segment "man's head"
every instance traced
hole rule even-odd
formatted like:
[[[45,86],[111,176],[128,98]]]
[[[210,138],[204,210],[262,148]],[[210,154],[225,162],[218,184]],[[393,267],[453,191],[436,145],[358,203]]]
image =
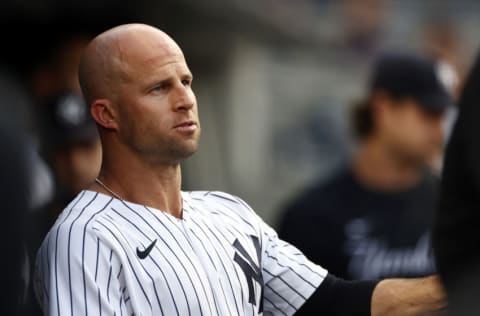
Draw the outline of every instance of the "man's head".
[[[443,130],[443,116],[446,109],[452,102],[451,97],[447,91],[438,74],[438,68],[434,61],[425,57],[409,54],[387,54],[380,57],[374,65],[369,83],[369,93],[367,99],[355,109],[354,126],[359,137],[365,141],[372,140],[381,141],[383,145],[400,159],[407,159],[420,163],[432,160],[442,147],[444,139]]]
[[[105,151],[125,150],[150,163],[176,164],[194,153],[197,149],[200,132],[196,98],[191,88],[192,76],[181,49],[168,35],[156,28],[142,24],[126,24],[111,29],[97,36],[87,47],[81,61],[79,71],[80,84],[92,114],[99,127]]]

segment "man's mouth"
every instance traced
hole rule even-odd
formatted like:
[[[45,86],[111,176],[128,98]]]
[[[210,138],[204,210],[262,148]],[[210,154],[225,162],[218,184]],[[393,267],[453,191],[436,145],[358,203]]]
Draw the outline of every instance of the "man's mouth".
[[[194,121],[192,120],[188,120],[190,121],[185,121],[181,123],[174,126],[174,129],[180,131],[185,132],[189,132],[194,131],[198,128],[198,124]]]

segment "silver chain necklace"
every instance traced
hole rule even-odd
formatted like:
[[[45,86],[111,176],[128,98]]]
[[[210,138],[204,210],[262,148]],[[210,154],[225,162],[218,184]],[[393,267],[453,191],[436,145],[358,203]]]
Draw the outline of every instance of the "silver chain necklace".
[[[100,185],[111,194],[116,198],[123,201],[123,198],[122,198],[116,193],[112,190],[105,184],[100,180],[99,181],[98,176],[96,179],[95,177],[95,182],[99,184]]]

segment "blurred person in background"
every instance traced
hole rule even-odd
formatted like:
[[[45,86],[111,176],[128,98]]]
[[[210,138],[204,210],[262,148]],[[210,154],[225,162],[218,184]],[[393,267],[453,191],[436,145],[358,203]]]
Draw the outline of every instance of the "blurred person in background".
[[[49,151],[54,145],[49,124],[54,124],[48,115],[53,111],[54,100],[58,99],[67,92],[81,94],[77,76],[77,70],[80,56],[90,37],[88,27],[83,24],[75,25],[62,15],[53,17],[48,21],[36,21],[23,18],[12,19],[2,33],[6,41],[10,41],[15,49],[6,49],[1,56],[8,68],[8,84],[4,85],[5,95],[12,95],[16,90],[22,102],[5,102],[6,109],[18,124],[18,129],[27,135],[29,144],[31,161],[39,166],[31,168],[36,172],[32,179],[38,189],[34,191],[32,198],[35,206],[31,212],[47,212],[53,201],[55,193],[53,171],[47,162],[50,158]],[[6,31],[19,26],[23,26],[19,34]],[[35,50],[34,56],[30,53]],[[33,229],[36,224],[32,223]],[[25,41],[26,36],[29,40]]]
[[[480,132],[480,56],[478,53],[476,61],[467,78],[459,99],[459,114],[446,149],[442,178],[439,204],[435,218],[433,232],[433,238],[434,252],[439,273],[445,285],[448,295],[450,315],[461,316],[467,316],[480,315],[480,303],[478,299],[480,291],[480,235],[479,231],[480,217],[480,200],[479,196],[480,186],[480,144],[478,139]]]
[[[407,53],[387,53],[380,56],[373,65],[368,94],[354,109],[353,124],[360,141],[352,160],[332,174],[328,180],[317,183],[292,199],[283,211],[283,218],[278,231],[280,237],[299,247],[312,261],[321,263],[334,274],[347,279],[380,279],[390,277],[415,277],[428,275],[435,272],[430,243],[431,220],[438,195],[438,179],[429,166],[443,144],[443,115],[451,103],[451,97],[437,74],[436,62],[426,57]]]
[[[101,157],[101,150],[100,141],[96,125],[89,113],[82,95],[74,91],[65,91],[52,99],[44,108],[42,120],[43,124],[42,137],[47,140],[44,146],[44,154],[45,160],[51,170],[54,181],[54,196],[42,212],[37,212],[34,216],[35,227],[31,228],[32,240],[32,251],[36,251],[45,235],[55,221],[61,211],[71,200],[75,196],[93,182],[100,169]]]
[[[82,110],[82,98],[78,80],[78,66],[81,55],[90,38],[90,27],[85,23],[74,24],[75,20],[69,21],[67,16],[58,15],[43,23],[25,21],[31,28],[32,35],[31,40],[24,43],[19,43],[23,49],[18,52],[17,61],[17,70],[25,91],[30,101],[31,130],[32,140],[36,154],[40,156],[49,172],[51,186],[49,199],[43,206],[29,215],[30,251],[34,256],[43,236],[53,223],[59,211],[64,207],[64,203],[73,192],[77,192],[79,186],[70,181],[82,182],[84,178],[90,179],[89,175],[98,171],[95,161],[90,162],[91,169],[79,165],[84,159],[75,159],[82,154],[78,142],[74,142],[74,138],[81,134],[79,131],[87,127],[85,110]],[[37,53],[33,58],[25,58],[33,48]],[[11,38],[16,44],[19,40]]]
[[[53,148],[53,140],[46,130],[52,122],[47,122],[48,115],[53,109],[54,99],[59,98],[68,90],[80,94],[77,72],[80,55],[89,38],[84,26],[69,23],[65,20],[60,22],[55,18],[50,21],[42,22],[19,18],[12,19],[2,31],[2,38],[15,49],[5,49],[1,54],[2,75],[0,81],[0,91],[4,116],[9,123],[15,122],[15,131],[25,136],[26,173],[29,182],[28,208],[25,214],[25,226],[23,239],[25,243],[26,261],[26,288],[24,314],[31,316],[40,314],[31,286],[33,263],[37,250],[44,236],[58,215],[58,210],[62,208],[58,193],[68,191],[68,187],[62,188],[65,182],[57,181],[58,177],[49,160],[52,156],[47,152]],[[96,172],[94,161],[91,168]],[[17,32],[8,31],[15,28]]]
[[[47,106],[45,116],[46,128],[45,133],[50,142],[47,152],[47,161],[50,165],[54,174],[57,185],[56,201],[59,205],[56,211],[62,210],[70,200],[94,181],[95,178],[100,168],[101,154],[101,150],[100,141],[96,125],[88,112],[88,108],[82,96],[75,92],[68,91],[59,95],[53,99],[51,104]]]
[[[41,121],[44,122],[42,132],[42,138],[49,141],[44,143],[44,152],[45,162],[51,171],[53,183],[53,194],[47,205],[40,210],[29,213],[28,241],[30,256],[34,258],[43,239],[56,220],[61,211],[76,194],[93,182],[100,169],[101,157],[100,141],[96,125],[90,115],[82,95],[74,91],[66,91],[50,99],[43,109]],[[29,315],[41,315],[37,304],[35,314],[31,311]],[[31,301],[36,303],[33,296],[33,291],[30,291]]]
[[[45,50],[37,60],[32,63],[24,75],[24,83],[25,83],[33,102],[33,106],[32,111],[36,118],[36,127],[38,134],[38,144],[41,155],[48,159],[48,151],[51,145],[52,140],[49,134],[44,132],[49,129],[48,125],[52,123],[49,117],[49,113],[53,112],[52,105],[54,106],[56,100],[69,93],[81,95],[78,79],[78,74],[77,70],[81,54],[87,44],[90,37],[86,31],[78,30],[62,30],[60,26],[53,26],[54,30],[48,29],[44,31],[46,36],[51,37],[45,45]]]
[[[2,217],[3,227],[0,234],[3,240],[3,248],[2,271],[5,271],[2,278],[3,291],[0,306],[0,315],[26,315],[33,316],[38,314],[38,306],[33,296],[32,283],[32,269],[37,249],[32,249],[30,236],[31,228],[36,229],[35,225],[30,222],[30,215],[36,214],[45,208],[53,197],[53,180],[52,175],[46,163],[38,153],[33,134],[32,118],[30,114],[31,104],[27,93],[9,63],[8,59],[0,58],[0,109],[2,113],[0,117],[0,150],[2,154],[2,176],[0,181],[2,194]]]
[[[21,86],[29,103],[27,108],[29,121],[28,131],[37,152],[45,159],[50,140],[44,132],[48,122],[44,121],[49,111],[48,107],[53,104],[52,100],[58,97],[67,91],[70,91],[81,94],[77,76],[77,70],[81,53],[91,37],[90,33],[93,27],[86,22],[59,13],[46,20],[34,20],[20,17],[11,21],[7,29],[16,28],[19,33],[3,31],[2,36],[15,48],[2,52],[13,71],[18,82]]]

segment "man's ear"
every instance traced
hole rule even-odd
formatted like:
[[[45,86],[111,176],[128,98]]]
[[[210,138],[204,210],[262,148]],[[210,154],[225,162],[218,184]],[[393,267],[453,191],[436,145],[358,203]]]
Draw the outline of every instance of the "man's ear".
[[[108,99],[98,99],[92,103],[90,108],[91,114],[95,121],[101,126],[107,129],[111,129],[118,130],[118,114],[115,107],[113,105]]]

